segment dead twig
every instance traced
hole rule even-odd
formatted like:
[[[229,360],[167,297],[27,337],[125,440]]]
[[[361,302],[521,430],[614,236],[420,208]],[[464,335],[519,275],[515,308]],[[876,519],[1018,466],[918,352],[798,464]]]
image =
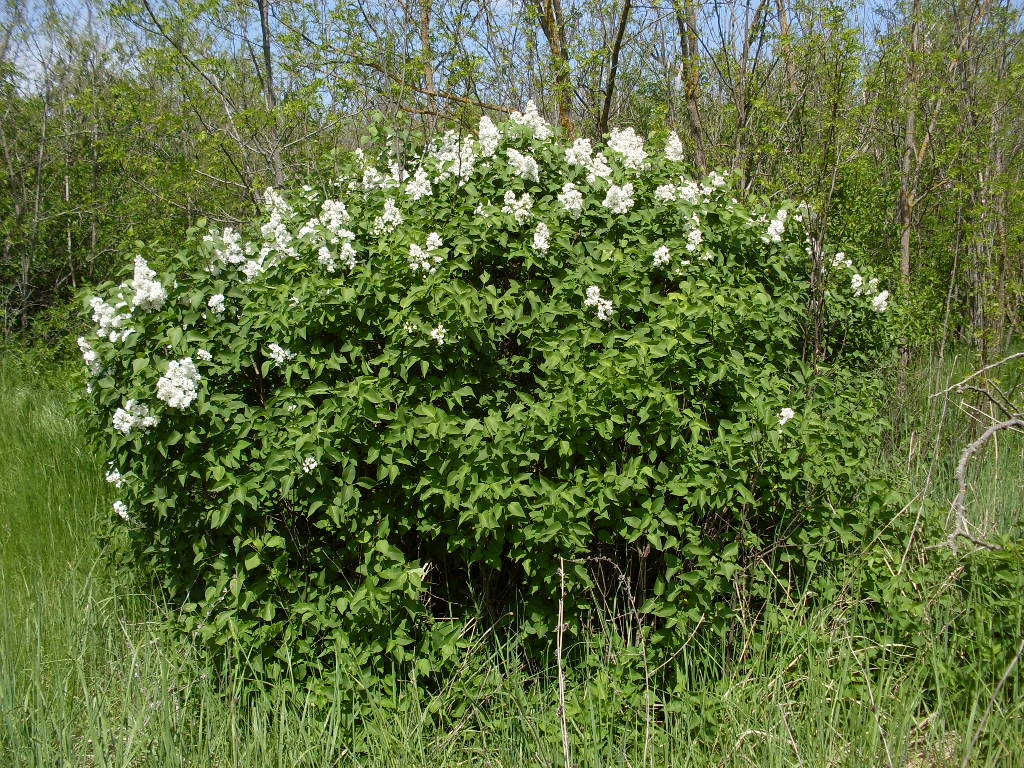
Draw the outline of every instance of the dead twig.
[[[949,534],[948,543],[951,549],[956,552],[957,538],[964,538],[978,545],[991,550],[1002,549],[998,546],[980,541],[970,534],[966,513],[966,498],[968,489],[966,476],[968,464],[973,456],[999,431],[1017,427],[1024,428],[1024,418],[1016,417],[991,424],[979,437],[964,449],[956,468],[955,474],[958,485],[958,492],[952,503],[952,510],[954,517],[954,530]]]

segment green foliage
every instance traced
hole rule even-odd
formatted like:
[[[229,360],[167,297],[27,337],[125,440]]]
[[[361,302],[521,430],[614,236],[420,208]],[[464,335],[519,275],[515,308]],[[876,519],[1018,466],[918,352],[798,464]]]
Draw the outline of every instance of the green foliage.
[[[573,633],[586,627],[602,589],[627,605],[653,649],[670,649],[699,622],[725,638],[737,616],[749,616],[866,537],[885,500],[885,489],[863,481],[882,425],[873,403],[880,391],[868,374],[884,348],[886,314],[872,309],[872,294],[852,296],[847,266],[838,264],[829,294],[829,359],[817,367],[803,348],[809,264],[797,209],[769,210],[756,200],[736,202],[724,178],[686,181],[681,164],[653,153],[637,171],[628,154],[608,148],[609,178],[594,173],[600,162],[569,163],[564,145],[511,122],[503,128],[496,155],[481,141],[447,134],[395,179],[356,156],[336,184],[285,199],[268,191],[268,214],[245,243],[230,230],[205,236],[198,227],[176,254],[136,246],[164,270],[157,277],[140,257],[132,280],[102,288],[110,303],[93,298],[94,319],[105,325],[93,340],[95,431],[124,480],[123,497],[138,561],[172,599],[184,631],[245,656],[258,675],[299,677],[332,663],[339,649],[372,676],[397,661],[426,676],[466,645],[465,625],[480,609],[499,617],[516,604],[518,628],[543,639],[554,631],[562,592]],[[422,166],[433,193],[411,202],[412,175]],[[583,205],[576,217],[562,200],[567,182],[577,185]],[[536,159],[540,173],[517,172],[512,150]],[[397,197],[402,221],[381,219]],[[514,212],[529,195],[526,216]],[[664,245],[668,263],[654,263]]]
[[[5,360],[0,365],[0,621],[0,751],[11,765],[273,766],[494,764],[558,764],[562,761],[558,682],[552,656],[529,654],[518,637],[478,636],[434,686],[417,677],[376,681],[360,701],[339,682],[326,700],[317,691],[280,685],[256,692],[247,684],[252,672],[243,664],[228,665],[220,676],[153,618],[152,596],[106,568],[96,534],[120,540],[129,530],[108,525],[109,490],[101,480],[102,461],[89,448],[80,421],[67,415],[64,391],[41,385],[35,371],[17,371]],[[1020,551],[949,553],[932,545],[943,541],[947,495],[932,488],[933,504],[901,511],[885,530],[901,530],[887,549],[866,544],[820,585],[829,599],[767,612],[763,631],[750,635],[746,653],[725,666],[718,636],[697,632],[673,649],[668,670],[678,670],[686,685],[672,691],[658,685],[660,663],[631,637],[606,629],[568,639],[565,672],[566,716],[571,762],[580,766],[744,766],[831,765],[858,768],[866,764],[1018,766],[1022,752],[1020,673],[1008,667],[1022,632],[1020,576],[993,578],[993,570],[1021,573]],[[858,585],[868,570],[893,582],[876,597]],[[978,505],[1017,501],[1009,488],[999,500],[990,487]],[[332,673],[342,680],[355,671],[342,655]],[[1014,504],[1010,529],[1019,525],[1019,504]],[[611,602],[608,616],[622,609]]]

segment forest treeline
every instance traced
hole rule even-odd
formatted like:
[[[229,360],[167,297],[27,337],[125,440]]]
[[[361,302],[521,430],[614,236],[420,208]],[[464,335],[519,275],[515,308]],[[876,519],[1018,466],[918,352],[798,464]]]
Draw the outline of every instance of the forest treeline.
[[[237,225],[258,211],[264,186],[293,187],[331,177],[338,159],[361,144],[400,156],[436,132],[473,129],[481,115],[520,109],[529,98],[567,135],[599,139],[615,126],[630,125],[655,138],[677,131],[695,172],[729,168],[744,190],[811,202],[814,243],[838,242],[888,280],[910,345],[967,340],[987,358],[1007,346],[1024,322],[1024,215],[1022,9],[1012,0],[892,0],[863,4],[831,0],[423,0],[311,0],[7,0],[0,13],[0,213],[3,247],[0,263],[0,319],[4,340],[66,328],[68,302],[81,285],[105,279],[125,262],[136,239],[173,247],[198,220]]]

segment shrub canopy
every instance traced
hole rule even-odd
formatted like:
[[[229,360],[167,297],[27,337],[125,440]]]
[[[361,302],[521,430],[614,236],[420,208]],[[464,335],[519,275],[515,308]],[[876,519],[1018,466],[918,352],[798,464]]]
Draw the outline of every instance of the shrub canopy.
[[[831,250],[823,262],[825,337],[813,362],[805,345],[812,265],[800,208],[741,198],[722,174],[689,180],[675,136],[656,151],[629,129],[613,132],[605,147],[561,142],[531,107],[499,127],[482,117],[478,135],[445,134],[410,160],[385,167],[356,152],[336,182],[288,195],[266,191],[266,215],[246,231],[195,229],[177,254],[140,247],[130,279],[101,289],[89,302],[98,331],[79,343],[91,371],[96,433],[110,452],[112,481],[141,565],[174,599],[183,626],[214,646],[229,644],[269,674],[303,675],[344,652],[359,660],[414,661],[421,674],[439,666],[464,642],[465,620],[480,610],[495,618],[515,606],[517,626],[541,637],[554,629],[562,587],[574,630],[609,605],[638,618],[652,647],[668,647],[700,621],[721,629],[735,613],[770,598],[866,531],[864,463],[881,426],[866,396],[866,374],[884,344],[887,295]]]

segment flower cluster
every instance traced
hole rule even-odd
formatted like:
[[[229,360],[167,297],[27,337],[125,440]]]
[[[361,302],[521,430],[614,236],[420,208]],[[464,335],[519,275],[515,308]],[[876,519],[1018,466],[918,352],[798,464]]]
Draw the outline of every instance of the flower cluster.
[[[539,182],[539,169],[536,160],[532,157],[521,153],[514,149],[506,149],[506,155],[517,176],[530,181]]]
[[[537,251],[544,252],[548,250],[550,243],[550,231],[546,223],[540,222],[535,229],[533,237],[533,248]]]
[[[436,342],[438,346],[444,345],[446,342],[446,337],[447,331],[444,325],[439,325],[431,330],[430,335],[432,339]]]
[[[644,141],[631,126],[624,129],[612,130],[608,143],[609,148],[619,153],[622,157],[623,165],[628,169],[639,170],[643,168],[648,155],[644,148]]]
[[[216,235],[212,232],[204,236],[203,240],[213,245],[213,260],[208,268],[215,273],[219,272],[221,265],[238,266],[246,262],[247,258],[241,242],[241,234],[230,227],[225,227],[221,235]]]
[[[90,304],[92,311],[92,319],[97,327],[97,334],[100,338],[104,338],[111,342],[124,341],[135,329],[124,327],[127,322],[131,320],[131,313],[118,311],[127,307],[127,303],[121,300],[112,305],[97,297],[91,297]]]
[[[224,313],[226,308],[225,301],[225,296],[219,293],[211,296],[206,305],[217,315]]]
[[[683,162],[685,159],[682,143],[677,133],[673,131],[668,137],[665,148],[665,155],[668,160],[675,162]]]
[[[778,419],[780,426],[783,426],[795,416],[795,410],[789,407],[783,407],[778,414]]]
[[[167,298],[167,294],[162,284],[155,279],[156,274],[148,265],[145,259],[141,256],[136,256],[135,261],[133,278],[127,285],[134,293],[131,303],[133,308],[151,311],[160,310]]]
[[[293,209],[280,193],[272,188],[268,188],[263,192],[264,203],[268,208],[268,220],[261,226],[260,231],[264,241],[257,258],[248,260],[241,267],[247,278],[251,279],[260,274],[273,259],[279,255],[291,258],[300,258],[293,244],[294,238],[287,225],[295,214]]]
[[[584,168],[587,172],[587,183],[591,185],[595,184],[598,178],[606,179],[610,177],[612,170],[605,155],[601,153],[594,154],[591,144],[590,139],[577,139],[570,148],[565,151],[566,162],[571,166],[578,166]]]
[[[302,462],[302,469],[305,474],[310,474],[319,466],[318,461],[312,456],[305,456]]]
[[[129,398],[121,407],[115,410],[112,419],[113,428],[117,431],[127,435],[134,431],[144,431],[154,427],[158,424],[159,418],[152,414],[147,406]]]
[[[888,290],[879,291],[879,283],[878,278],[865,279],[860,273],[856,272],[851,276],[850,289],[855,297],[867,296],[871,297],[871,306],[874,311],[880,313],[887,312],[890,294]],[[852,262],[841,250],[833,256],[831,263],[834,268],[840,267],[853,268]]]
[[[460,185],[469,179],[475,168],[476,156],[475,143],[472,136],[466,136],[460,140],[457,134],[449,129],[438,141],[431,155],[439,170],[434,182],[440,183],[454,176],[459,180]]]
[[[781,208],[777,213],[768,226],[766,234],[761,238],[766,242],[781,243],[785,228],[785,223],[789,212],[785,208]]]
[[[161,376],[157,383],[157,397],[171,407],[183,410],[189,406],[198,396],[198,387],[201,377],[191,358],[187,357],[176,361],[169,361],[165,375]]]
[[[105,476],[106,481],[111,484],[116,488],[119,489],[124,486],[124,477],[120,471],[114,466],[112,461],[107,464],[110,468]]]
[[[410,181],[407,182],[405,189],[406,194],[410,199],[415,201],[432,194],[432,188],[429,176],[424,168],[421,165],[414,173]]]
[[[530,195],[524,192],[521,196],[517,197],[511,190],[507,190],[504,195],[504,203],[502,212],[513,216],[517,223],[521,225],[531,217],[533,201]]]
[[[633,196],[634,186],[631,182],[622,186],[618,186],[613,184],[609,186],[604,200],[603,205],[614,213],[619,214],[625,214],[635,203]]]
[[[512,121],[520,125],[533,129],[534,137],[538,140],[544,140],[550,138],[552,134],[552,130],[550,126],[539,113],[535,104],[532,100],[529,100],[523,113],[516,111],[511,114]]]
[[[668,247],[663,245],[654,251],[653,258],[653,266],[658,267],[667,266],[671,260],[671,256]]]
[[[844,267],[852,270],[853,265],[852,260],[842,251],[837,251],[834,255],[830,265],[834,268],[839,268]]]
[[[279,366],[295,358],[295,354],[289,350],[280,346],[277,342],[268,343],[269,357]]]
[[[700,247],[703,242],[703,232],[700,226],[700,222],[697,215],[693,214],[690,221],[691,227],[687,237],[687,242],[686,249],[691,253],[695,253]]]
[[[478,139],[480,146],[480,153],[482,157],[487,158],[493,157],[500,143],[501,137],[500,129],[485,115],[480,118],[479,124]]]
[[[571,182],[567,182],[563,185],[561,193],[557,197],[558,201],[573,218],[577,218],[581,215],[583,208],[583,196],[579,189]]]
[[[613,306],[611,301],[602,297],[601,296],[599,287],[595,285],[590,285],[587,290],[584,306],[595,307],[598,319],[603,320],[608,320],[614,312]]]
[[[98,376],[102,371],[102,363],[97,352],[87,340],[83,337],[77,338],[77,344],[81,352],[84,361],[92,376]]]
[[[385,200],[382,213],[373,220],[372,233],[379,236],[384,234],[393,232],[397,227],[403,223],[404,218],[397,206],[394,198],[389,198]]]
[[[431,252],[439,249],[444,245],[439,233],[432,232],[427,236],[425,247],[421,247],[417,244],[410,244],[408,260],[409,268],[414,272],[419,271],[426,275],[434,273],[443,260],[440,254],[431,254]]]
[[[126,522],[130,522],[130,518],[127,505],[122,500],[118,500],[113,503],[112,508],[114,512]]]

